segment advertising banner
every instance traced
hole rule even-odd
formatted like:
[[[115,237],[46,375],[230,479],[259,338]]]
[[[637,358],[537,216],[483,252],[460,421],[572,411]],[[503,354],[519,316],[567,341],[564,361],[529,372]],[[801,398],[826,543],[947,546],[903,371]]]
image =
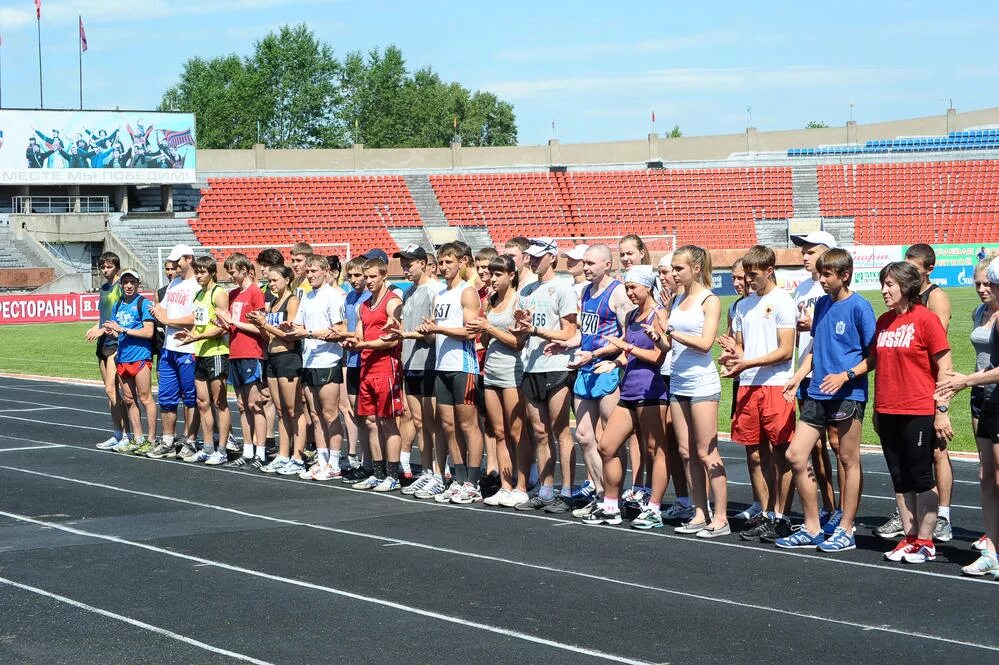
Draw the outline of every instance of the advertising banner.
[[[196,144],[194,115],[189,113],[93,111],[0,110],[0,184],[155,184],[190,183],[196,181]]]
[[[70,294],[13,295],[0,296],[0,325],[51,323],[60,323],[99,320],[99,293],[72,293]],[[152,297],[152,293],[142,293],[148,299]]]

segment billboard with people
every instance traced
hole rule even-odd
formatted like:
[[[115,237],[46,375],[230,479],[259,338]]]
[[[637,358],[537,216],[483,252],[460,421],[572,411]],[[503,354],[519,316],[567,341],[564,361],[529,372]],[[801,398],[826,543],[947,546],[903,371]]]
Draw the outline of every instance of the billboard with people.
[[[0,110],[0,183],[9,185],[24,184],[143,184],[195,182],[196,144],[194,115],[189,113],[133,111],[84,111]]]

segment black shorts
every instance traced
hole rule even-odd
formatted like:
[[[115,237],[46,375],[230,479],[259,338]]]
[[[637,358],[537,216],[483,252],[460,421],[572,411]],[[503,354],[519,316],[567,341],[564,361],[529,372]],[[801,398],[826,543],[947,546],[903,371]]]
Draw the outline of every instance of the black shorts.
[[[228,355],[215,355],[217,356],[200,357],[196,357],[195,362],[195,380],[207,381],[219,379],[227,380],[229,375],[229,368],[230,364]]]
[[[738,394],[739,386],[739,378],[735,377],[733,380],[732,391],[731,395],[732,397],[730,418],[734,420],[736,412],[736,395]]]
[[[269,354],[266,359],[267,375],[270,378],[281,378],[292,379],[300,376],[302,368],[302,359],[300,354],[295,351],[286,351]]]
[[[343,384],[343,373],[340,365],[323,368],[303,368],[301,374],[303,383],[307,386],[318,388],[331,383],[338,384]]]
[[[437,372],[435,378],[435,393],[439,405],[474,405],[476,401],[476,394],[478,383],[478,375],[464,372]]]
[[[999,406],[992,401],[983,405],[982,413],[979,417],[976,435],[978,438],[985,439],[994,444],[999,442]]]
[[[434,396],[435,386],[435,372],[409,372],[404,375],[404,389],[406,395],[414,397],[430,397]]]
[[[974,386],[971,388],[970,403],[971,414],[973,418],[981,418],[983,406],[985,399],[985,394],[984,387],[980,386]]]
[[[524,395],[531,403],[546,403],[551,396],[563,388],[571,388],[570,378],[571,373],[566,371],[525,373],[522,386]]]
[[[933,415],[902,415],[878,413],[878,432],[895,493],[901,494],[930,491],[935,486],[934,471],[934,451],[936,447],[936,437]]]
[[[659,406],[664,406],[668,404],[667,401],[654,398],[646,399],[629,400],[621,399],[618,401],[618,405],[629,410],[634,410],[640,407]]]
[[[360,388],[360,367],[346,367],[345,378],[346,388],[348,395],[357,396]]]
[[[799,410],[799,420],[819,430],[823,430],[828,426],[847,420],[854,419],[862,422],[864,417],[866,403],[847,399],[816,400],[810,397],[805,397],[800,401]]]
[[[118,345],[116,341],[109,344],[105,344],[106,335],[102,335],[97,342],[95,353],[96,358],[101,361],[106,360],[117,353]]]

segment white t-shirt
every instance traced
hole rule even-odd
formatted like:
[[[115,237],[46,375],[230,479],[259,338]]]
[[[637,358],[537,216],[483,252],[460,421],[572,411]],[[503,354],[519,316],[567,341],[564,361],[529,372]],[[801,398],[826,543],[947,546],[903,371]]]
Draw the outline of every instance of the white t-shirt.
[[[173,320],[193,315],[194,296],[201,290],[194,276],[185,280],[178,276],[173,279],[165,292],[162,304],[166,309],[167,318]],[[167,326],[165,330],[165,349],[181,353],[194,353],[194,343],[181,344],[174,338],[174,334],[185,328]]]
[[[535,281],[520,290],[519,307],[532,312],[534,327],[544,330],[559,330],[561,326],[561,318],[578,314],[578,300],[571,281],[555,278],[545,282]],[[568,370],[570,352],[566,351],[550,355],[544,355],[543,351],[549,341],[533,334],[527,340],[523,352],[525,372],[530,373],[553,372],[563,372]]]
[[[811,319],[814,315],[815,303],[826,293],[819,282],[810,277],[798,284],[795,290],[794,297],[796,309],[796,317],[800,317],[803,312]],[[812,339],[811,331],[799,331],[797,335],[796,350],[796,361],[795,368],[799,367]]]
[[[324,285],[318,289],[306,292],[301,300],[294,322],[312,331],[325,329],[338,324],[344,320],[345,300],[337,290],[328,285]],[[303,366],[307,368],[324,368],[333,367],[342,359],[343,352],[341,343],[307,338],[302,340],[302,348]]]
[[[768,294],[762,297],[754,292],[738,303],[733,324],[734,331],[742,333],[743,343],[743,358],[752,360],[778,350],[778,329],[796,329],[796,311],[794,301],[791,295],[781,288],[774,286]],[[740,373],[740,386],[784,386],[792,376],[792,359],[767,366],[750,368]]]

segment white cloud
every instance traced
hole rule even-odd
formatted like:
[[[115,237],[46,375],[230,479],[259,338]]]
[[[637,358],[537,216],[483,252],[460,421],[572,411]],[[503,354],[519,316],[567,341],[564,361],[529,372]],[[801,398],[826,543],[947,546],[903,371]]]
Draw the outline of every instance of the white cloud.
[[[767,69],[739,68],[677,68],[650,70],[638,74],[585,76],[545,79],[497,81],[480,86],[506,99],[521,99],[560,93],[567,93],[599,90],[603,94],[646,89],[662,92],[711,93],[751,90],[755,91],[788,88],[808,88],[838,86],[853,86],[876,83],[887,83],[924,77],[928,72],[921,70],[885,67],[833,67],[802,65]]]

